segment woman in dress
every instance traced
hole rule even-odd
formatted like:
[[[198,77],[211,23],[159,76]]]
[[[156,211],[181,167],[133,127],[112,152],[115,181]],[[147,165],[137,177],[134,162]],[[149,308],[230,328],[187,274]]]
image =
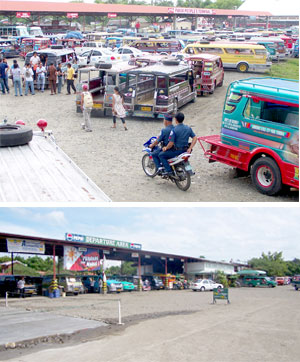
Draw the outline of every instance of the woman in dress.
[[[114,89],[113,100],[112,110],[113,114],[113,127],[111,128],[116,128],[116,117],[120,118],[124,126],[125,131],[127,131],[128,130],[126,126],[125,119],[126,113],[123,103],[124,105],[124,99],[118,87],[115,87]]]

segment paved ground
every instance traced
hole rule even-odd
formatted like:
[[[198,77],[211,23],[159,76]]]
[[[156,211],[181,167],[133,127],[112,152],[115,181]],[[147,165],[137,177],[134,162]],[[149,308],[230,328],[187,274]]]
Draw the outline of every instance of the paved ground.
[[[93,118],[93,132],[87,133],[81,130],[80,125],[82,118],[81,114],[76,113],[74,95],[68,96],[64,87],[62,94],[50,97],[50,90],[25,97],[15,97],[13,93],[4,96],[0,95],[0,121],[6,117],[10,123],[22,119],[36,130],[36,121],[41,118],[48,120],[48,129],[53,131],[58,144],[95,183],[114,201],[164,202],[227,201],[269,202],[288,201],[298,201],[299,192],[285,192],[281,195],[276,197],[269,197],[258,193],[252,184],[250,177],[236,178],[232,168],[220,163],[209,164],[199,144],[195,146],[191,160],[191,164],[196,174],[192,179],[191,188],[186,192],[181,191],[173,184],[158,177],[151,179],[144,174],[141,163],[143,144],[152,136],[158,135],[163,126],[162,121],[151,119],[144,119],[132,118],[127,120],[129,131],[125,133],[118,119],[117,129],[111,129],[112,121],[111,117],[101,118]],[[186,118],[186,123],[192,127],[197,136],[211,135],[220,133],[223,106],[228,85],[234,80],[252,77],[261,77],[262,73],[249,73],[243,74],[233,71],[226,71],[223,87],[217,89],[213,95],[202,97],[198,97],[195,103],[191,103],[182,108]]]
[[[20,309],[0,307],[0,346],[9,343],[18,342],[31,339],[59,334],[70,334],[82,329],[95,328],[105,326],[105,323],[97,321],[65,316],[57,315],[53,313],[45,312],[38,312],[28,311]]]
[[[96,335],[87,343],[69,342],[65,346],[49,345],[43,350],[14,350],[0,355],[1,360],[29,362],[52,361],[74,362],[78,361],[133,362],[167,362],[171,361],[190,362],[233,362],[299,362],[300,326],[300,316],[297,312],[300,304],[300,293],[293,290],[291,286],[272,288],[250,288],[230,289],[231,304],[227,305],[221,301],[216,305],[212,305],[212,292],[198,293],[189,290],[181,291],[165,291],[121,294],[122,310],[124,315],[125,327],[113,330],[110,334]],[[116,317],[116,303],[104,303],[105,297],[96,294],[56,300],[34,299],[14,302],[14,307],[27,308],[30,303],[33,310],[51,310],[63,315],[84,316],[88,318],[99,319],[100,315],[105,314],[107,319]]]

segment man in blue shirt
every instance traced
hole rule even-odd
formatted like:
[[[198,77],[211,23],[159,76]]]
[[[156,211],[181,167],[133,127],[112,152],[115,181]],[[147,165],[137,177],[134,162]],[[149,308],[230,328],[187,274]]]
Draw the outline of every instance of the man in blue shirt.
[[[7,91],[7,93],[9,93],[8,80],[7,74],[9,67],[7,63],[7,62],[6,58],[3,58],[2,63],[0,60],[0,82],[2,93],[5,94],[5,88]]]
[[[155,142],[148,147],[152,149],[156,146],[160,143],[161,143],[163,148],[164,147],[168,145],[170,133],[172,131],[174,127],[172,123],[173,119],[171,115],[167,114],[164,117],[164,124],[165,128],[163,129],[162,130],[160,135]],[[162,150],[161,147],[158,147],[152,151],[151,154],[157,170],[160,171],[161,167],[161,163],[159,158],[159,154]]]
[[[172,169],[168,162],[168,159],[172,158],[182,153],[186,152],[191,153],[192,150],[197,141],[197,137],[193,131],[189,126],[183,124],[184,118],[184,114],[180,112],[175,115],[176,127],[170,132],[169,141],[166,147],[163,147],[162,152],[159,153],[159,158],[161,162],[165,169],[165,175],[172,175],[173,173]],[[189,138],[193,138],[190,147],[189,145]]]

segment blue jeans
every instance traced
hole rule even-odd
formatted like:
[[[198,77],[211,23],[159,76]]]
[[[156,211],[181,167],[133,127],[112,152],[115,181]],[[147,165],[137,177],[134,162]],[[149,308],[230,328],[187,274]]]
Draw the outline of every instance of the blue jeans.
[[[8,81],[6,77],[4,78],[0,78],[0,82],[1,88],[2,93],[4,94],[6,93],[5,90],[5,88],[8,93],[9,93]]]
[[[33,95],[35,94],[34,89],[34,85],[33,81],[26,81],[25,84],[25,95],[29,94],[28,93],[28,88],[30,88],[31,92]]]
[[[61,93],[62,85],[62,76],[59,76],[57,77],[58,81],[58,93]]]
[[[45,80],[45,75],[38,74],[37,81],[37,87],[40,91],[41,88],[42,92],[44,92]]]
[[[153,151],[151,153],[152,159],[153,157],[153,161],[155,164],[157,169],[161,167],[161,163],[159,157],[159,153],[161,152],[161,148],[159,147],[155,147]]]
[[[165,169],[166,172],[172,172],[172,169],[168,162],[168,159],[172,158],[184,152],[183,150],[168,150],[164,152],[163,151],[159,153],[159,158],[162,164]]]
[[[16,97],[18,95],[18,91],[19,89],[19,93],[20,97],[22,95],[22,91],[21,80],[15,80],[13,81],[15,92]]]

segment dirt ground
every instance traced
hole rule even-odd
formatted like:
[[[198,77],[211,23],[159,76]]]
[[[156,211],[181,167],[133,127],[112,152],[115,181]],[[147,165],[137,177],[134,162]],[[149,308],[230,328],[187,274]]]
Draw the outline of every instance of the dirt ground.
[[[53,131],[58,144],[99,187],[114,201],[120,202],[125,201],[129,202],[140,201],[155,202],[216,201],[238,201],[259,202],[298,201],[298,191],[291,192],[285,191],[282,195],[275,197],[270,197],[259,194],[251,183],[250,177],[235,178],[235,171],[227,166],[219,163],[209,164],[199,144],[195,146],[191,160],[192,166],[196,174],[192,179],[191,188],[186,192],[179,191],[174,184],[160,178],[150,179],[144,174],[141,164],[143,143],[152,136],[158,135],[163,126],[161,120],[145,119],[127,119],[129,131],[125,133],[120,121],[117,125],[117,129],[111,129],[112,122],[111,118],[93,118],[93,132],[87,133],[80,129],[82,115],[75,112],[75,95],[68,96],[64,86],[62,94],[50,97],[50,90],[25,97],[15,97],[11,87],[11,94],[3,96],[0,93],[0,119],[7,118],[9,122],[14,122],[19,119],[23,119],[29,125],[34,127],[38,119],[46,119],[48,123],[48,129]],[[219,134],[220,130],[223,105],[227,88],[230,82],[239,79],[263,75],[251,73],[243,74],[232,71],[226,71],[224,84],[223,88],[217,88],[214,94],[206,97],[199,97],[196,102],[187,105],[180,110],[184,112],[186,119],[185,123],[192,127],[197,136]]]
[[[178,291],[160,291],[125,293],[118,295],[85,295],[52,300],[44,298],[30,298],[23,300],[10,300],[10,306],[35,310],[51,310],[64,315],[82,316],[91,319],[117,320],[117,304],[110,300],[121,298],[124,326],[108,334],[95,336],[84,343],[70,343],[66,346],[46,346],[44,350],[19,350],[11,351],[15,356],[0,354],[0,359],[26,362],[55,361],[106,361],[154,362],[163,361],[208,361],[217,362],[222,361],[251,362],[255,361],[290,362],[299,361],[300,332],[299,328],[300,318],[297,312],[300,300],[300,293],[293,290],[291,286],[272,288],[242,288],[229,290],[230,304],[220,301],[215,305],[212,304],[212,292],[199,293],[190,290]]]

